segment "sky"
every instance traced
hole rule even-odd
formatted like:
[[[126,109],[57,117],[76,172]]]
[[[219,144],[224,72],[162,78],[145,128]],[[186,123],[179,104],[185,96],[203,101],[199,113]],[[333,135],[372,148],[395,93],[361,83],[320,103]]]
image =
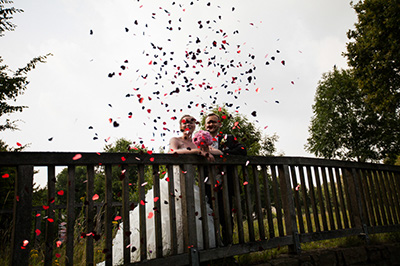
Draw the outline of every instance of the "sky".
[[[245,116],[267,135],[275,134],[280,138],[276,144],[279,155],[313,157],[303,148],[309,136],[308,129],[313,114],[312,109],[316,88],[324,73],[332,70],[334,65],[340,68],[347,68],[346,60],[341,54],[346,51],[347,31],[353,28],[357,16],[347,0],[290,0],[276,1],[254,0],[245,1],[233,0],[184,0],[106,0],[16,0],[14,6],[25,11],[14,15],[13,23],[17,25],[16,30],[0,38],[0,52],[5,64],[13,70],[24,66],[34,57],[51,53],[46,63],[39,64],[27,75],[30,83],[14,104],[29,106],[21,113],[16,113],[0,119],[18,120],[19,131],[4,131],[1,137],[8,145],[15,146],[17,142],[27,146],[26,151],[102,152],[105,145],[123,137],[157,152],[164,146],[167,151],[169,138],[179,136],[178,119],[185,114],[190,114],[199,119],[201,113],[207,113],[211,105],[226,106],[231,113],[237,112]]]

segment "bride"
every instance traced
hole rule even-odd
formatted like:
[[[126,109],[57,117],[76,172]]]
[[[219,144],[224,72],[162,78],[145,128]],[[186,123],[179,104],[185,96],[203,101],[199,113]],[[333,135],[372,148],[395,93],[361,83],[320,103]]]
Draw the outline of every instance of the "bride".
[[[196,127],[196,121],[191,115],[184,115],[179,121],[182,136],[171,138],[169,153],[176,154],[197,154],[203,156],[211,162],[215,160],[213,155],[219,155],[223,153],[217,149],[197,145],[192,140],[192,135]],[[129,247],[124,247],[123,242],[123,226],[122,222],[113,241],[113,265],[118,265],[123,264],[123,248],[132,248],[131,258],[131,262],[140,261],[140,236],[139,209],[137,206],[134,210],[130,211],[130,230],[131,234]],[[169,205],[163,202],[169,200],[169,194],[167,178],[160,180],[160,193],[161,211],[162,241],[164,256],[171,253],[171,243],[169,213]],[[151,259],[156,257],[155,250],[156,250],[154,220],[147,217],[146,222],[147,248],[147,259]],[[178,197],[175,203],[178,244],[178,253],[184,253],[183,241],[182,208],[181,202]],[[208,236],[209,234],[210,247],[215,247],[215,236],[211,209],[207,204],[207,216],[209,228]],[[145,195],[146,209],[146,213],[152,212],[154,207],[154,198],[153,189],[149,189]],[[174,184],[176,195],[180,195],[180,175],[181,171],[179,166],[176,164],[173,168]],[[196,224],[198,244],[200,248],[203,246],[203,238],[201,221],[196,218]],[[199,189],[196,185],[194,188],[195,206],[195,211],[201,214],[200,205],[200,196]]]

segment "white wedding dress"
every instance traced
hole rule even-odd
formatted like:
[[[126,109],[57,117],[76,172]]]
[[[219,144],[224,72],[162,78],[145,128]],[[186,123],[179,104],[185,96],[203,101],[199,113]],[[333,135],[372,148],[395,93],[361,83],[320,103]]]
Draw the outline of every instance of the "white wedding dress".
[[[167,255],[171,253],[171,239],[170,232],[169,205],[163,202],[169,200],[168,182],[165,177],[160,180],[160,197],[162,234],[163,256]],[[130,230],[131,234],[130,241],[130,248],[135,247],[137,251],[131,252],[131,262],[140,261],[140,241],[139,206],[130,211]],[[121,223],[114,239],[112,252],[113,256],[113,265],[123,265],[123,249],[128,247],[123,246],[123,223]],[[155,251],[156,249],[154,223],[154,217],[150,218],[146,218],[147,244],[147,259],[152,259],[156,257]],[[181,198],[176,197],[175,203],[177,235],[178,241],[178,253],[184,253],[183,241],[182,212]],[[207,203],[207,215],[209,231],[209,244],[211,248],[216,246],[215,240],[214,225],[212,210]],[[146,192],[145,198],[146,216],[153,211],[154,205],[154,197],[153,188]],[[175,195],[180,195],[180,166],[173,166],[174,183],[175,191]],[[203,246],[202,224],[200,219],[196,219],[197,240],[198,240],[197,246],[200,250]],[[194,187],[195,207],[196,212],[201,213],[200,204],[200,197],[199,188],[196,184]],[[103,262],[97,265],[105,265]]]

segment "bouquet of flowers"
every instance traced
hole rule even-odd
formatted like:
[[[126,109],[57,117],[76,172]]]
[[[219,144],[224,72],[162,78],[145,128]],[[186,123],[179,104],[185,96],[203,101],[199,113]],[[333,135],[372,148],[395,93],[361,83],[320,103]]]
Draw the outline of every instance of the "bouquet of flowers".
[[[211,135],[208,131],[201,130],[197,132],[196,132],[192,140],[195,145],[199,148],[203,148],[208,150],[208,146],[210,146],[211,145],[213,141],[212,139],[213,139]]]

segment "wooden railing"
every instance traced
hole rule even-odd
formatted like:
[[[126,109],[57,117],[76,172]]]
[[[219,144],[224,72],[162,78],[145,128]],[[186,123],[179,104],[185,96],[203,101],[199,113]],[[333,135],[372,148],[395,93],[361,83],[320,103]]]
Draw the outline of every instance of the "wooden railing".
[[[48,174],[48,199],[50,203],[45,215],[56,222],[46,222],[45,235],[44,265],[51,265],[55,254],[56,233],[58,225],[55,210],[61,207],[51,203],[56,196],[55,181],[55,166],[68,166],[66,218],[66,251],[64,261],[66,265],[74,265],[74,229],[77,209],[83,205],[75,201],[75,166],[87,167],[85,228],[86,232],[92,232],[94,228],[95,203],[93,199],[95,168],[100,165],[105,168],[105,201],[99,204],[105,209],[103,231],[100,235],[105,239],[106,265],[112,265],[112,243],[113,237],[112,224],[116,208],[120,208],[123,224],[129,224],[129,213],[132,202],[129,202],[129,180],[133,178],[140,184],[145,182],[145,172],[148,168],[153,178],[154,196],[159,195],[160,166],[165,168],[172,179],[172,165],[180,165],[183,175],[181,187],[184,214],[174,213],[174,198],[170,200],[171,242],[172,247],[170,256],[163,256],[162,249],[160,213],[154,212],[156,251],[156,259],[148,259],[146,247],[146,206],[137,203],[145,198],[145,188],[138,185],[139,201],[134,203],[140,212],[140,259],[142,264],[161,265],[177,265],[192,264],[284,246],[288,246],[290,253],[301,253],[301,243],[355,235],[363,236],[367,241],[370,234],[400,231],[400,167],[377,164],[295,157],[255,157],[227,156],[216,159],[215,163],[209,163],[202,157],[194,155],[95,153],[81,153],[82,157],[76,160],[75,153],[34,152],[0,153],[0,167],[15,167],[16,171],[11,256],[11,265],[28,265],[30,248],[29,244],[22,248],[24,239],[30,241],[35,231],[33,210],[40,210],[32,205],[32,185],[35,166],[46,166]],[[199,186],[202,206],[202,216],[206,218],[205,179],[209,179],[213,188],[219,182],[216,178],[218,172],[231,174],[222,174],[222,200],[216,190],[212,189],[213,216],[215,228],[219,228],[218,202],[223,200],[226,228],[235,228],[228,238],[230,245],[222,244],[219,230],[217,230],[217,247],[211,249],[207,242],[201,247],[197,247],[196,223],[197,215],[194,211],[194,186]],[[120,166],[122,170],[136,166],[138,177],[125,176],[122,180],[122,202],[112,202],[112,166]],[[183,227],[185,252],[178,255],[175,218],[178,214],[184,217]],[[93,236],[86,237],[86,265],[94,263],[94,251]],[[233,206],[229,207],[227,178],[233,179],[234,191]],[[130,249],[124,249],[125,264],[130,262]],[[124,246],[129,246],[129,234],[124,234]],[[202,219],[205,231],[209,225]],[[170,186],[170,195],[174,195],[174,188]],[[159,202],[154,206],[159,209]]]

